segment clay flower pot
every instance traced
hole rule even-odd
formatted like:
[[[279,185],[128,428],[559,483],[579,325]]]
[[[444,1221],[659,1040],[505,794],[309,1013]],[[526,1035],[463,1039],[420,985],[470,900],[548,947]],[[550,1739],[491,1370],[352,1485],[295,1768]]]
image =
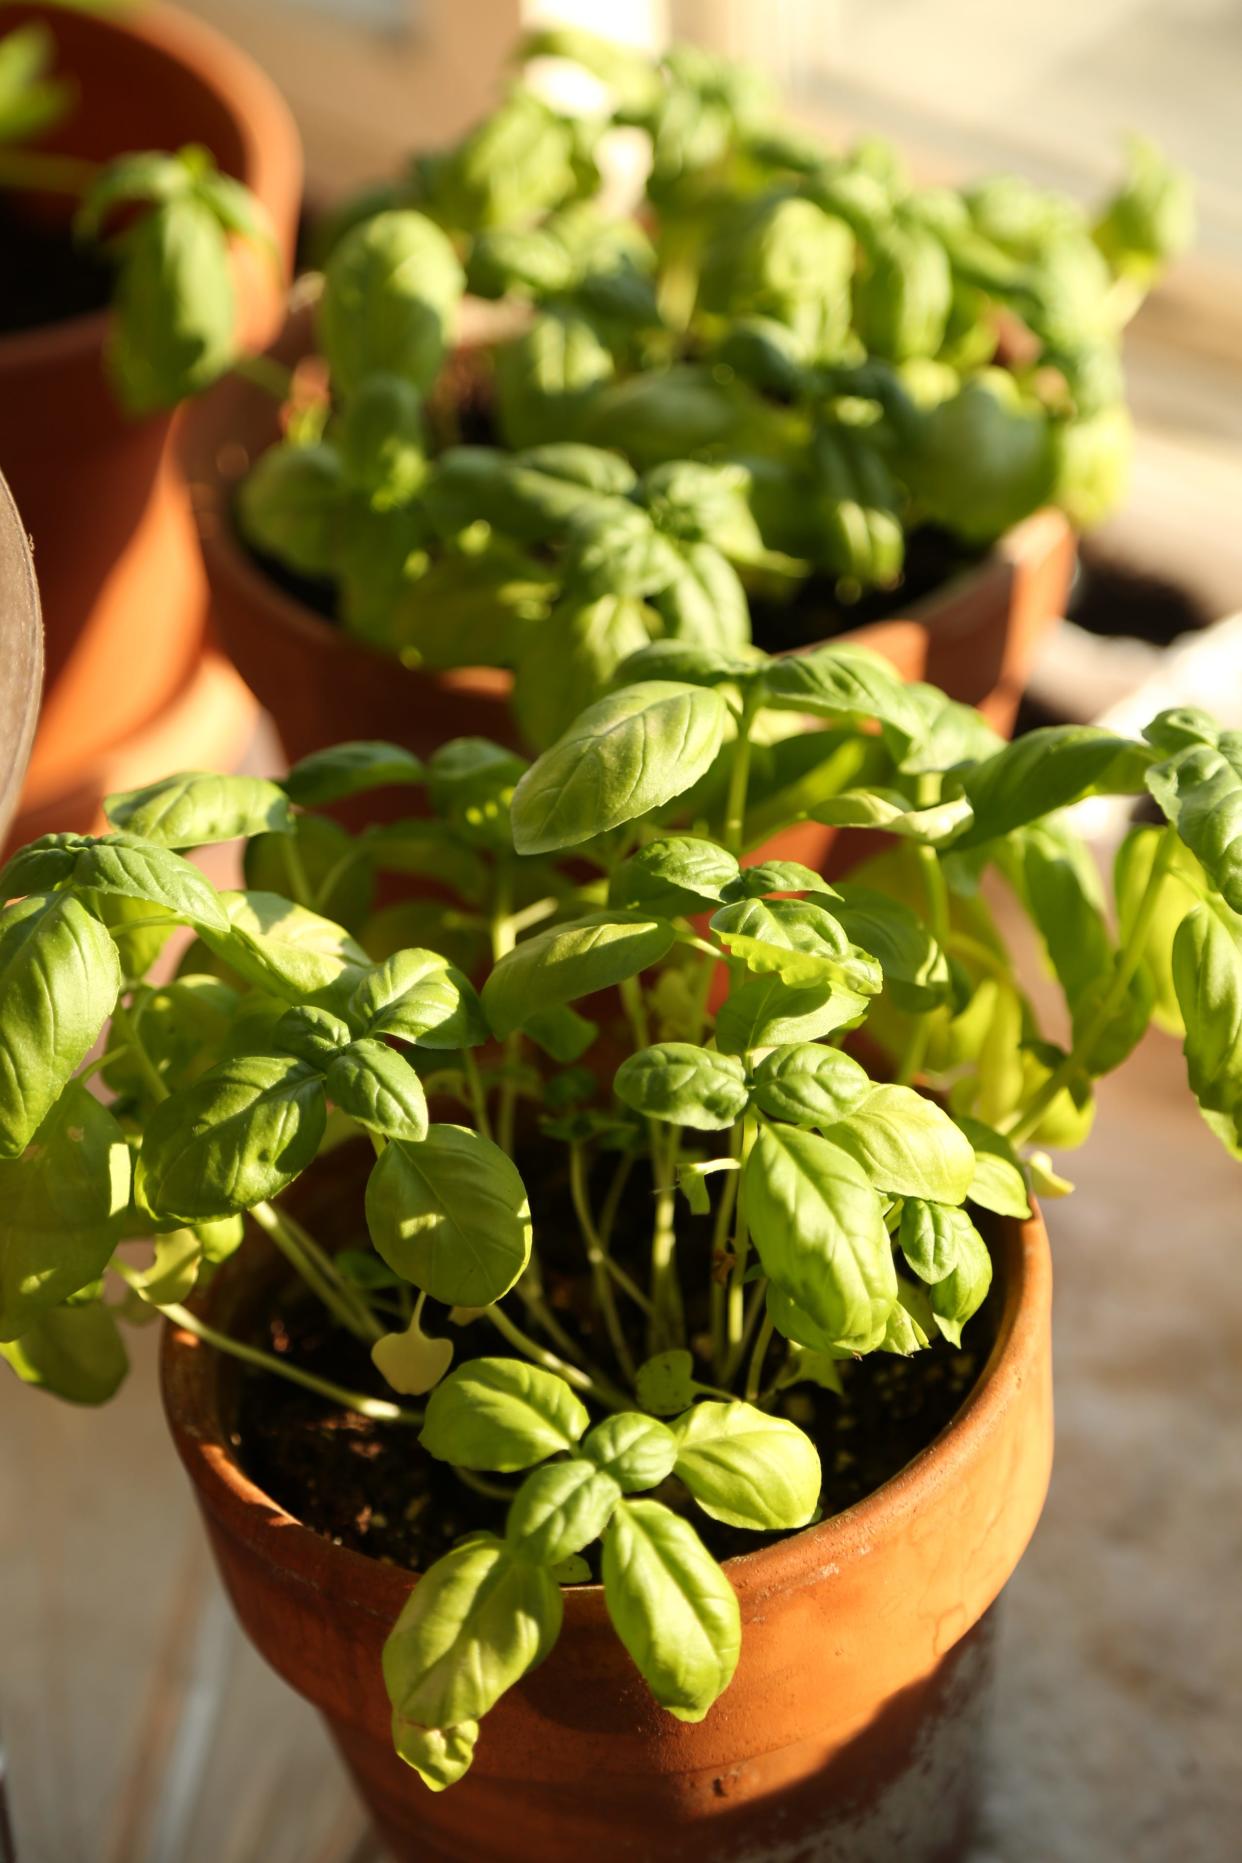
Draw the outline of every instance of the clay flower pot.
[[[108,312],[102,309],[0,338],[0,457],[34,544],[46,625],[46,696],[17,833],[23,839],[45,830],[90,827],[103,792],[166,773],[169,749],[178,766],[226,764],[249,733],[253,706],[238,681],[206,641],[207,592],[185,492],[171,453],[169,416],[131,420],[117,404],[102,367]],[[57,45],[57,69],[78,82],[77,106],[43,147],[95,161],[136,149],[175,149],[191,141],[207,144],[222,167],[248,184],[266,205],[286,256],[291,252],[301,184],[300,147],[290,114],[269,81],[242,54],[198,22],[161,8],[101,14],[25,6],[6,14],[5,27],[36,17],[45,19]],[[269,338],[282,313],[275,269],[253,252],[238,252],[240,333],[252,344]],[[40,217],[65,221],[73,203],[40,198]]]
[[[454,1863],[614,1863],[657,1857],[670,1863],[737,1863],[756,1857],[863,1863],[926,1863],[960,1857],[971,1822],[996,1599],[1016,1566],[1039,1518],[1051,1467],[1050,1257],[1041,1219],[1001,1225],[997,1264],[1003,1295],[997,1338],[979,1381],[951,1424],[897,1476],[854,1509],[725,1566],[742,1601],[743,1651],[734,1682],[700,1725],[681,1724],[655,1707],[609,1624],[600,1586],[567,1591],[564,1627],[552,1655],[489,1714],[472,1771],[459,1785],[435,1796],[392,1753],[379,1650],[415,1579],[409,1573],[337,1546],[300,1525],[250,1481],[234,1460],[232,1370],[184,1331],[167,1331],[163,1359],[164,1404],[242,1625],[274,1668],[321,1710],[386,1841],[400,1859]],[[206,1297],[203,1318],[226,1328],[259,1305],[264,1276],[251,1245],[219,1274]]]
[[[38,593],[27,536],[4,478],[0,474],[0,841],[12,816],[29,755],[37,715],[42,678],[43,646]]]
[[[508,706],[511,675],[497,668],[464,668],[441,674],[412,670],[345,633],[281,588],[254,560],[237,534],[233,516],[234,492],[255,458],[279,437],[278,414],[271,397],[247,381],[230,377],[187,412],[182,439],[184,469],[191,485],[218,633],[247,684],[271,714],[291,761],[339,740],[374,737],[395,741],[423,756],[454,735],[479,735],[517,747],[520,743]],[[1050,509],[1038,512],[1008,533],[980,563],[901,616],[863,626],[839,636],[879,650],[909,679],[928,679],[963,701],[979,705],[998,729],[1008,734],[1039,643],[1063,613],[1076,547],[1065,517]],[[311,305],[295,307],[271,354],[291,367],[311,350]]]

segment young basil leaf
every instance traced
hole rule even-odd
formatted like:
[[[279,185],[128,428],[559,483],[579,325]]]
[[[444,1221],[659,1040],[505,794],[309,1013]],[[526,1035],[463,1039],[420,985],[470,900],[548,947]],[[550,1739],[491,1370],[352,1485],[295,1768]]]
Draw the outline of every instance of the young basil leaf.
[[[698,1402],[672,1425],[678,1441],[676,1472],[701,1508],[711,1517],[733,1526],[756,1531],[787,1530],[808,1524],[818,1507],[822,1478],[819,1456],[809,1437],[791,1421],[765,1413],[747,1402]]]
[[[205,202],[188,195],[162,202],[145,213],[112,244],[119,265],[106,356],[110,376],[126,409],[135,416],[169,408],[207,387],[231,366],[235,355],[236,300],[230,271],[227,240],[216,215]]]
[[[32,893],[49,892],[71,879],[80,852],[93,846],[94,837],[73,833],[57,833],[42,836],[15,853],[0,872],[0,901],[5,902]]]
[[[743,1171],[743,1193],[746,1213],[763,1268],[832,1341],[870,1340],[878,1319],[884,1320],[896,1297],[896,1278],[880,1199],[858,1162],[840,1147],[810,1132],[792,1127],[762,1126]]]
[[[671,1428],[651,1417],[635,1412],[622,1412],[607,1418],[591,1430],[582,1443],[582,1453],[609,1475],[623,1493],[655,1488],[671,1474],[678,1454],[678,1440]]]
[[[419,1439],[423,1448],[438,1459],[468,1469],[508,1473],[528,1468],[549,1456],[574,1447],[589,1426],[589,1412],[562,1377],[516,1358],[489,1357],[470,1360],[442,1381],[429,1398]]]
[[[116,948],[104,927],[69,893],[32,894],[0,913],[0,997],[5,1009],[0,1033],[0,1158],[14,1158],[22,1153],[95,1042],[116,1001],[122,979]]]
[[[1174,938],[1172,950],[1172,976],[1186,1032],[1184,1047],[1189,1083],[1209,1125],[1235,1155],[1242,1155],[1242,919],[1208,901],[1197,905],[1183,921]]]
[[[389,1386],[403,1395],[423,1395],[432,1390],[446,1374],[454,1356],[454,1347],[450,1338],[429,1336],[423,1330],[417,1309],[405,1329],[384,1335],[371,1346],[371,1359]]]
[[[606,1608],[617,1634],[660,1705],[681,1721],[700,1722],[732,1679],[740,1651],[741,1631],[739,1603],[730,1583],[688,1522],[655,1501],[620,1501],[604,1534],[602,1567]]]
[[[145,1270],[130,1272],[127,1288],[141,1301],[151,1308],[184,1301],[193,1291],[203,1256],[202,1245],[194,1229],[181,1228],[153,1237],[153,1260]]]
[[[869,999],[847,988],[826,984],[794,988],[775,975],[757,976],[733,988],[717,1014],[715,1030],[718,1050],[724,1054],[746,1054],[750,1049],[813,1041],[836,1029],[857,1023],[866,1014]]]
[[[301,1005],[288,1009],[277,1021],[271,1032],[272,1043],[279,1051],[294,1056],[324,1074],[335,1057],[351,1042],[351,1031],[348,1024],[327,1010]]]
[[[809,900],[777,900],[742,899],[721,907],[711,918],[711,927],[723,944],[754,973],[774,974],[791,987],[835,984],[864,996],[877,994],[883,982],[879,963],[852,944],[835,913]]]
[[[618,1483],[592,1461],[578,1457],[537,1468],[524,1480],[507,1513],[505,1541],[517,1557],[550,1567],[579,1552],[602,1534],[622,1494]]]
[[[70,1080],[20,1158],[0,1161],[0,1207],[4,1212],[0,1246],[0,1339],[13,1340],[26,1333],[45,1309],[53,1307],[100,1277],[120,1236],[121,1220],[130,1198],[130,1153],[115,1117],[78,1082]]]
[[[894,756],[903,757],[922,735],[925,725],[918,705],[910,701],[900,677],[883,657],[864,648],[834,643],[808,652],[781,657],[768,664],[765,675],[766,704],[774,708],[859,723],[875,719]]]
[[[623,1103],[649,1117],[700,1130],[723,1130],[733,1125],[746,1108],[749,1098],[744,1066],[738,1057],[719,1053],[683,1042],[667,1042],[650,1047],[626,1058],[614,1077],[614,1090]]]
[[[421,1726],[445,1728],[480,1719],[502,1694],[548,1654],[559,1632],[564,1609],[558,1584],[544,1568],[515,1556],[501,1541],[483,1534],[449,1551],[420,1576],[383,1648],[383,1676],[395,1712]]]
[[[501,1298],[520,1277],[530,1257],[531,1225],[526,1192],[515,1166],[500,1148],[473,1130],[450,1124],[432,1125],[422,1143],[389,1142],[372,1170],[366,1192],[366,1220],[376,1250],[394,1271],[445,1304],[479,1308]]]
[[[770,860],[746,867],[724,886],[720,896],[723,902],[760,898],[773,893],[810,893],[834,899],[841,897],[838,891],[813,870],[796,861]]]
[[[1222,732],[1218,746],[1194,745],[1147,772],[1148,788],[1181,839],[1202,864],[1230,909],[1242,913],[1242,731]]]
[[[1141,957],[1142,968],[1153,988],[1153,1019],[1164,1030],[1181,1038],[1185,1032],[1172,974],[1172,945],[1179,924],[1202,899],[1205,877],[1192,853],[1178,840],[1150,919]],[[1118,849],[1113,875],[1120,945],[1126,949],[1135,935],[1139,909],[1146,892],[1155,858],[1168,831],[1153,825],[1137,825],[1129,831]]]
[[[1144,746],[1092,725],[1057,725],[1035,729],[963,774],[963,787],[974,812],[974,823],[954,842],[955,850],[971,848],[1004,835],[1091,794],[1140,794],[1146,772],[1156,754]]]
[[[428,471],[421,395],[411,382],[391,373],[377,372],[365,377],[350,396],[330,430],[350,486],[365,497],[372,512],[387,512],[409,504],[420,490]]]
[[[434,223],[414,211],[396,210],[378,214],[347,232],[329,258],[317,318],[317,334],[338,394],[350,395],[372,374],[383,372],[407,380],[424,393],[431,387],[445,354],[451,318],[464,288],[464,275],[450,240]]]
[[[936,1327],[929,1297],[922,1287],[898,1276],[898,1301],[890,1312],[884,1335],[877,1349],[886,1353],[907,1357],[929,1346]]]
[[[551,928],[519,943],[497,963],[483,986],[482,1003],[493,1033],[502,1039],[525,1025],[534,1014],[599,991],[640,973],[665,956],[675,942],[672,925],[637,914],[600,914]]]
[[[398,1756],[415,1771],[429,1790],[436,1792],[446,1789],[464,1777],[472,1762],[479,1731],[478,1720],[468,1720],[448,1728],[428,1728],[406,1719],[394,1711],[392,1719],[392,1736],[394,1749]]]
[[[478,994],[466,976],[432,950],[412,948],[398,950],[360,980],[349,1001],[347,1014],[371,1036],[395,1038],[429,1050],[447,1050],[477,1047],[488,1039],[488,1029]]]
[[[1199,745],[1218,747],[1222,735],[1220,726],[1210,715],[1194,707],[1178,707],[1162,711],[1142,732],[1143,738],[1155,748],[1167,754],[1174,754]]]
[[[809,1352],[834,1364],[877,1349],[886,1333],[891,1308],[877,1308],[869,1334],[846,1341],[836,1340],[818,1323],[775,1281],[768,1281],[765,1297],[767,1312],[778,1332],[801,1352]],[[839,1374],[834,1381],[830,1375],[825,1388],[840,1389]]]
[[[920,1014],[945,1002],[951,989],[948,958],[915,912],[903,902],[858,884],[842,883],[831,911],[851,942],[878,960],[883,972],[885,986],[897,1009]]]
[[[898,1242],[909,1268],[925,1283],[934,1284],[947,1278],[970,1248],[967,1232],[974,1232],[974,1225],[964,1210],[944,1203],[908,1197],[903,1203],[898,1231]]]
[[[755,1071],[753,1093],[756,1104],[770,1117],[798,1126],[823,1128],[836,1124],[864,1102],[874,1085],[860,1064],[841,1051],[807,1041],[776,1048],[762,1059]]]
[[[713,764],[721,745],[728,713],[723,699],[712,689],[652,680],[625,687],[590,706],[553,747],[544,753],[518,783],[512,802],[513,843],[520,854],[538,854],[575,846],[642,816],[690,788]]]
[[[960,1346],[962,1327],[982,1305],[992,1281],[992,1263],[986,1244],[973,1225],[958,1229],[958,1252],[954,1267],[947,1276],[931,1285],[929,1299],[938,1329],[951,1344]]]
[[[996,1214],[1026,1220],[1030,1215],[1026,1178],[1021,1161],[1008,1139],[992,1128],[974,1119],[961,1117],[956,1121],[975,1151],[975,1169],[967,1196],[969,1201]]]
[[[556,306],[538,316],[527,330],[498,348],[495,355],[496,409],[501,435],[509,448],[530,449],[571,437],[610,440],[612,435],[593,432],[587,419],[595,399],[595,391],[612,380],[616,372],[614,355],[592,321],[567,307]]]
[[[610,904],[644,910],[666,917],[692,915],[721,902],[725,888],[738,879],[737,859],[709,839],[686,835],[661,837],[646,844],[614,870],[609,889]]]
[[[315,1159],[327,1120],[322,1078],[304,1062],[282,1056],[250,1055],[222,1062],[189,1086],[159,1103],[147,1118],[135,1179],[135,1195],[140,1207],[157,1219],[189,1224],[215,1220],[245,1211],[277,1194]]]
[[[968,1195],[975,1173],[975,1154],[968,1139],[950,1117],[926,1097],[910,1087],[887,1085],[875,1088],[862,1103],[825,1134],[828,1139],[856,1159],[876,1187],[891,1194],[925,1198],[958,1205]]]
[[[104,806],[110,824],[134,837],[168,848],[179,849],[250,837],[263,832],[293,832],[295,821],[288,796],[278,784],[258,777],[191,772],[171,777],[138,789],[107,796]]]
[[[116,896],[149,904],[201,931],[204,926],[224,932],[229,922],[214,888],[190,862],[166,848],[150,845],[138,838],[119,834],[100,839],[79,853],[73,872],[73,886],[88,888],[95,894]]]
[[[128,1356],[112,1309],[98,1300],[87,1304],[57,1307],[40,1315],[31,1329],[12,1342],[0,1343],[0,1354],[22,1382],[42,1388],[69,1402],[93,1405],[103,1404],[114,1395],[128,1371]]]
[[[219,894],[229,921],[229,932],[222,936],[206,926],[199,931],[204,943],[243,978],[273,995],[295,1004],[307,1001],[339,1013],[345,1008],[370,962],[367,954],[339,925],[276,894],[256,891]]]
[[[365,1037],[355,1040],[331,1059],[324,1077],[328,1097],[339,1110],[369,1130],[388,1138],[416,1143],[427,1137],[428,1117],[425,1096],[420,1078],[404,1057],[381,1041]]]
[[[635,1383],[636,1394],[644,1409],[658,1416],[671,1416],[681,1411],[693,1400],[697,1387],[693,1376],[694,1362],[692,1354],[683,1348],[674,1348],[655,1355],[647,1360],[638,1368]]]
[[[397,786],[423,786],[427,773],[418,758],[400,746],[380,741],[352,741],[313,753],[297,761],[280,784],[291,801],[303,807],[318,807],[378,788]]]

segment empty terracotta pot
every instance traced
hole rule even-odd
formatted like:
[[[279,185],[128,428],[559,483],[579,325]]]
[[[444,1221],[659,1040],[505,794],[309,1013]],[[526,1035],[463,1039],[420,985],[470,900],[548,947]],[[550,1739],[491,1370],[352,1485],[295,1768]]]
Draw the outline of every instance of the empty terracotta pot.
[[[42,677],[42,635],[38,593],[27,536],[4,479],[0,474],[0,842],[13,812],[29,755],[37,715]]]
[[[170,719],[181,766],[229,758],[251,729],[253,705],[225,662],[208,649],[206,585],[185,493],[171,453],[169,416],[132,420],[122,412],[103,373],[106,309],[0,338],[0,459],[34,546],[46,627],[46,693],[17,832],[23,839],[46,828],[87,828],[106,790],[165,774]],[[268,208],[286,259],[291,253],[301,185],[300,147],[292,119],[272,84],[242,54],[198,22],[161,8],[106,15],[58,8],[18,7],[5,10],[5,28],[36,17],[45,20],[57,46],[57,71],[76,82],[78,99],[64,123],[40,147],[96,162],[127,151],[206,144],[224,169],[246,181]],[[281,281],[257,252],[238,252],[240,333],[252,344],[267,341],[281,316]],[[29,206],[44,221],[67,222],[73,202],[42,197]]]
[[[1044,1500],[1051,1464],[1050,1256],[1040,1217],[1000,1226],[997,1265],[1003,1297],[997,1337],[981,1378],[950,1425],[900,1473],[857,1507],[726,1566],[741,1601],[744,1648],[734,1681],[701,1725],[683,1725],[655,1707],[610,1626],[599,1586],[568,1590],[563,1632],[550,1657],[487,1716],[471,1773],[435,1796],[392,1754],[380,1648],[415,1579],[409,1573],[336,1546],[293,1520],[241,1472],[233,1444],[234,1368],[182,1330],[165,1333],[163,1393],[174,1437],[193,1484],[222,1574],[243,1624],[272,1667],[320,1709],[388,1845],[408,1863],[582,1863],[744,1863],[926,1863],[960,1857],[971,1824],[978,1776],[978,1741],[991,1662],[992,1608],[1031,1536]],[[212,1282],[201,1311],[213,1325],[232,1330],[259,1309],[270,1269],[252,1243]]]
[[[272,715],[291,760],[340,740],[373,737],[396,741],[423,756],[454,735],[478,735],[516,746],[519,740],[508,707],[510,674],[495,668],[468,668],[435,675],[410,669],[350,636],[277,585],[254,560],[236,534],[232,508],[236,487],[254,459],[278,437],[278,411],[270,396],[246,381],[229,378],[187,412],[182,438],[184,466],[192,489],[218,633],[252,691]],[[982,562],[900,617],[860,627],[840,637],[876,648],[909,679],[929,679],[963,701],[981,706],[997,729],[1009,732],[1037,644],[1063,612],[1074,560],[1074,537],[1060,512],[1044,509],[1008,533]],[[294,310],[272,353],[288,366],[311,351],[311,308],[304,303]]]

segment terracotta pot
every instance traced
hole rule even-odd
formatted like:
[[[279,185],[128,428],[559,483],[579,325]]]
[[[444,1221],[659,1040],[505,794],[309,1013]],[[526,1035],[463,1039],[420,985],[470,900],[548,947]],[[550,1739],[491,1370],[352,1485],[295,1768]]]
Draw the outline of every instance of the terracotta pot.
[[[995,1601],[1029,1541],[1045,1497],[1051,1462],[1050,1255],[1039,1217],[1001,1226],[998,1263],[1003,1299],[997,1339],[979,1382],[951,1424],[896,1477],[854,1509],[727,1566],[741,1602],[744,1647],[734,1682],[701,1725],[682,1725],[655,1707],[610,1627],[599,1586],[568,1591],[564,1627],[552,1656],[488,1715],[472,1772],[458,1786],[435,1796],[392,1754],[380,1645],[415,1581],[409,1573],[341,1548],[303,1527],[250,1482],[234,1460],[232,1368],[182,1330],[165,1333],[163,1391],[175,1441],[192,1480],[220,1568],[243,1625],[272,1666],[321,1711],[389,1846],[409,1863],[581,1863],[664,1863],[887,1863],[959,1858],[971,1823]],[[226,1328],[257,1307],[264,1279],[246,1250],[211,1285],[203,1316]]]
[[[169,416],[132,420],[119,409],[103,371],[107,313],[101,310],[0,339],[0,459],[35,546],[46,628],[46,695],[25,796],[30,818],[49,816],[58,828],[86,827],[117,774],[153,778],[165,770],[126,753],[170,709],[181,710],[181,766],[229,755],[252,721],[251,701],[219,664],[205,677],[207,593],[185,492],[171,452]],[[290,257],[300,194],[301,164],[297,133],[283,101],[262,73],[214,32],[176,13],[144,8],[119,17],[23,6],[6,13],[6,27],[24,18],[45,17],[57,45],[57,67],[78,81],[76,107],[46,147],[96,161],[130,150],[204,143],[225,169],[248,182],[269,210],[286,258]],[[256,252],[238,251],[240,332],[249,343],[266,342],[283,313],[276,270]],[[44,218],[66,219],[72,203],[40,200],[31,204]]]
[[[236,534],[231,510],[235,489],[252,461],[278,437],[277,413],[271,398],[247,382],[229,378],[188,412],[183,434],[183,459],[195,503],[217,630],[243,677],[273,718],[291,760],[340,740],[367,737],[389,738],[424,756],[453,735],[481,735],[516,747],[519,742],[508,704],[510,675],[495,668],[470,668],[437,675],[414,671],[349,636],[277,585],[253,560]],[[901,617],[861,627],[840,637],[873,647],[890,659],[907,679],[930,679],[961,700],[981,706],[998,729],[1009,732],[1037,644],[1062,613],[1074,561],[1074,537],[1061,513],[1045,509],[1005,536],[983,562]],[[303,302],[292,313],[272,354],[291,367],[311,349],[311,307]]]
[[[29,755],[37,715],[42,678],[43,646],[38,592],[27,536],[4,478],[0,474],[0,842],[13,812]]]

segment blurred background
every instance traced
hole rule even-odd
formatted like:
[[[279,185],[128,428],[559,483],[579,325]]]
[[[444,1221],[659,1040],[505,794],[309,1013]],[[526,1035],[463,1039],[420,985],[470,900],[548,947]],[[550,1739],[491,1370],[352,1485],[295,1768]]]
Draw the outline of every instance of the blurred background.
[[[321,207],[420,147],[455,135],[494,99],[508,48],[523,26],[566,18],[652,49],[680,37],[763,64],[787,91],[792,115],[845,142],[870,130],[897,138],[921,179],[954,179],[1012,168],[1088,199],[1116,176],[1124,133],[1140,127],[1197,177],[1200,237],[1131,326],[1126,357],[1139,440],[1130,501],[1092,540],[1087,561],[1107,573],[1116,633],[1149,637],[1125,668],[1078,660],[1063,639],[1035,680],[1032,715],[1094,716],[1142,679],[1155,678],[1143,717],[1166,701],[1155,643],[1242,608],[1242,5],[1224,0],[1052,0],[1028,9],[981,0],[187,0],[256,57],[290,101],[306,144],[309,205]],[[1176,1045],[1153,1032],[1127,1070],[1103,1083],[1095,1136],[1073,1169],[1079,1194],[1049,1212],[1057,1273],[1058,1460],[1046,1518],[1008,1596],[986,1821],[969,1863],[1229,1863],[1242,1828],[1242,1616],[1235,1605],[1242,1558],[1242,1212],[1236,1173],[1186,1097]],[[4,1705],[15,1855],[30,1863],[368,1863],[380,1853],[313,1713],[261,1667],[222,1600],[153,1392],[155,1337],[135,1342],[135,1373],[110,1409],[90,1414],[1,1391],[6,1452],[0,1472]],[[1242,724],[1242,653],[1236,629],[1191,678],[1202,701]]]

